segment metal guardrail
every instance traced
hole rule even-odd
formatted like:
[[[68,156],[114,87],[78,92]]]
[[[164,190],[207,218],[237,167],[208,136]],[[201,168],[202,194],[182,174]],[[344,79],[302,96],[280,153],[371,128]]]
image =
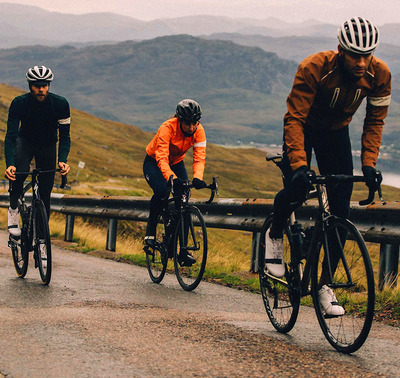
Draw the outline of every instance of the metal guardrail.
[[[115,251],[117,234],[117,220],[148,221],[150,198],[123,196],[96,196],[66,195],[53,193],[51,199],[51,210],[66,214],[65,241],[72,241],[74,221],[75,216],[98,217],[108,219],[107,241],[106,250]],[[399,257],[400,233],[400,202],[395,201],[383,204],[379,202],[374,203],[366,207],[362,207],[354,202],[351,203],[351,209],[350,218],[363,235],[366,241],[380,243],[380,257],[379,268],[380,286],[388,284],[395,285],[397,280]],[[192,199],[191,203],[199,208],[204,217],[207,227],[216,228],[249,231],[253,233],[252,256],[250,270],[255,272],[259,237],[259,233],[266,217],[272,212],[273,204],[273,199],[226,199],[216,199],[210,204],[206,204],[205,201]],[[296,211],[296,218],[303,223],[312,222],[312,218],[317,211],[317,205],[315,201],[311,200]],[[0,195],[0,207],[9,207],[8,194]]]

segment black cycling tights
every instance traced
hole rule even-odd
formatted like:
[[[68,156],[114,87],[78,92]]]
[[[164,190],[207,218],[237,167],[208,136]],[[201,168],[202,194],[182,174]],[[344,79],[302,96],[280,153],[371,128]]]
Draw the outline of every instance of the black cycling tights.
[[[314,150],[320,174],[340,174],[353,175],[353,163],[351,149],[351,145],[348,127],[335,131],[325,131],[307,130],[305,133],[305,149],[307,154],[308,164],[310,166],[312,148]],[[284,146],[283,158],[282,162],[285,179],[285,187],[276,196],[274,202],[274,218],[271,230],[270,236],[274,238],[282,237],[282,230],[292,212],[305,201],[306,193],[301,191],[290,182],[293,175],[286,152],[286,146]],[[331,213],[337,216],[344,217],[349,217],[350,201],[353,187],[353,183],[341,183],[327,188],[328,198]]]
[[[30,164],[33,158],[35,158],[36,169],[37,168],[44,170],[54,170],[56,166],[56,144],[54,143],[47,145],[38,145],[28,140],[18,137],[16,142],[15,163],[17,172],[25,172],[30,171]],[[49,218],[50,215],[50,199],[51,193],[54,183],[54,179],[55,173],[47,173],[39,176],[39,194],[45,206]],[[12,182],[10,180],[10,207],[14,209],[17,208],[18,203],[18,199],[22,192],[23,188],[23,184],[26,177],[18,175],[16,181]]]

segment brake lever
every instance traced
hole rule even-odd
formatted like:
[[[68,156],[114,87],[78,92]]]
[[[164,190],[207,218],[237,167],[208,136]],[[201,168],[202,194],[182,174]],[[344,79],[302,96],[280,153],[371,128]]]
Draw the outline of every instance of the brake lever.
[[[218,197],[219,195],[218,188],[217,177],[213,177],[213,183],[207,186],[210,190],[211,188],[211,194],[209,200],[208,200],[204,203],[209,204],[213,201],[213,200],[215,197],[215,193]]]
[[[67,183],[67,175],[62,175],[61,178],[61,183],[60,188],[62,189],[66,187]]]

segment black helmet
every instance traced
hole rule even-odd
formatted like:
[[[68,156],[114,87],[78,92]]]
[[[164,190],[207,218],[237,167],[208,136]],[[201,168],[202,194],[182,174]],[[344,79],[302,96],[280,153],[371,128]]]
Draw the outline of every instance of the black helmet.
[[[197,122],[201,119],[202,112],[201,111],[200,105],[195,101],[191,99],[184,99],[178,103],[176,110],[176,114],[178,118],[186,123],[191,124],[193,124]]]

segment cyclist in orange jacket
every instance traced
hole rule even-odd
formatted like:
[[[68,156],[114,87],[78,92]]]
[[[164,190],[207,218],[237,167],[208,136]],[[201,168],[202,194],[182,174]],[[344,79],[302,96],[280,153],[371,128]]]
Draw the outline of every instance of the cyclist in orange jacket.
[[[202,113],[199,104],[195,101],[191,99],[184,99],[177,104],[175,115],[163,123],[150,143],[146,147],[146,155],[143,166],[144,177],[154,192],[150,204],[150,214],[146,230],[145,243],[150,246],[154,245],[157,222],[157,219],[162,209],[162,199],[166,197],[167,193],[167,184],[171,174],[173,177],[173,184],[175,193],[181,189],[183,181],[188,179],[188,175],[185,167],[184,160],[185,155],[189,148],[193,147],[193,186],[197,189],[205,188],[206,184],[203,180],[206,154],[206,137],[204,129],[200,121]]]
[[[362,170],[369,188],[377,190],[375,166],[380,148],[382,131],[391,96],[391,76],[388,66],[381,60],[372,55],[379,43],[379,33],[377,28],[369,21],[361,17],[355,17],[344,22],[338,30],[337,35],[339,42],[338,51],[325,51],[310,56],[300,63],[294,81],[292,89],[287,99],[287,112],[284,118],[283,169],[285,178],[284,189],[276,195],[274,203],[274,219],[270,230],[266,236],[266,267],[271,274],[281,278],[285,273],[282,232],[288,218],[293,210],[304,202],[310,184],[306,175],[309,169],[312,149],[314,150],[318,167],[321,174],[353,174],[353,164],[348,125],[363,99],[366,98],[366,115],[364,121],[362,137]],[[342,217],[349,217],[350,201],[353,187],[352,183],[342,183],[334,187],[327,187],[330,210],[333,214]],[[338,303],[332,290],[325,285],[322,277],[320,294],[324,296],[325,310],[328,315],[335,316],[343,315],[344,309]]]

